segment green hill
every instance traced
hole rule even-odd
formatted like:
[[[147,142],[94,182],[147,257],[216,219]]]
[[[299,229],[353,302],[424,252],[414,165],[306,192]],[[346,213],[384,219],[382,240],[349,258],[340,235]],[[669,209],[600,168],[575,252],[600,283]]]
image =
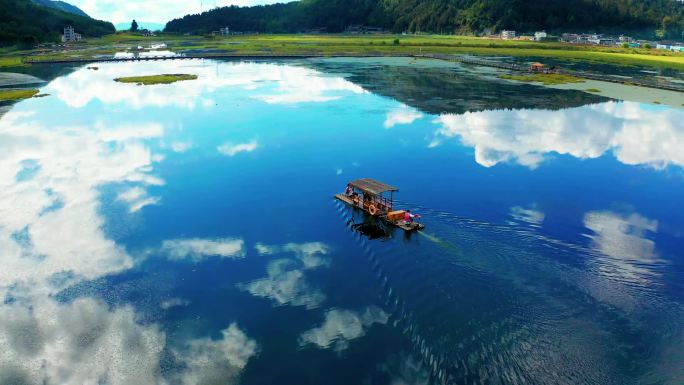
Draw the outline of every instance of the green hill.
[[[52,8],[66,12],[86,17],[90,17],[84,11],[77,7],[73,5],[63,1],[55,0],[32,0],[32,2],[38,5],[45,7]]]
[[[108,22],[96,20],[91,18],[37,5],[29,0],[1,0],[0,5],[0,45],[7,45],[22,44],[29,45],[41,42],[56,42],[60,40],[60,36],[65,26],[72,25],[76,31],[86,37],[96,37],[115,32],[114,26]]]
[[[292,3],[250,7],[227,7],[215,9],[198,15],[190,15],[168,22],[166,31],[179,32],[206,33],[227,26],[236,31],[279,32],[302,32],[310,29],[325,28],[327,32],[340,32],[355,24],[380,27],[396,32],[461,33],[476,33],[509,29],[528,32],[543,29],[551,31],[569,30],[618,31],[639,31],[643,35],[654,35],[656,30],[663,30],[663,34],[671,38],[681,38],[684,27],[684,4],[677,0],[506,0],[302,0]]]

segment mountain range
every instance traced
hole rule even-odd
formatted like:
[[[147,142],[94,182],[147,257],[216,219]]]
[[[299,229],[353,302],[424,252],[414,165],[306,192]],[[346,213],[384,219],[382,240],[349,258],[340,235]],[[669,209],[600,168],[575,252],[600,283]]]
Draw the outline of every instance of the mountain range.
[[[295,2],[262,6],[245,7],[229,6],[173,20],[166,24],[166,30],[174,32],[206,33],[226,26],[235,31],[278,32],[301,32],[313,29],[323,29],[328,32],[341,32],[351,25],[362,25],[380,27],[393,32],[412,32],[473,34],[511,29],[527,32],[536,30],[561,31],[641,31],[652,35],[658,30],[660,35],[681,38],[684,27],[684,4],[678,0],[440,0],[301,0]]]
[[[0,45],[31,45],[41,42],[58,42],[64,27],[71,25],[79,33],[86,37],[95,37],[116,32],[114,26],[108,22],[96,20],[89,17],[59,9],[52,4],[48,6],[39,5],[30,0],[0,0]]]

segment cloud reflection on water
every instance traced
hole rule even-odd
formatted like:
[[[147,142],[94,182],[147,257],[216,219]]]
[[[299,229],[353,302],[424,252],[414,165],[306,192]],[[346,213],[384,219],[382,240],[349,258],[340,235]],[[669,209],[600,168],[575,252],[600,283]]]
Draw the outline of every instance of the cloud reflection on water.
[[[323,324],[318,327],[309,330],[303,333],[300,337],[300,345],[313,344],[323,348],[333,347],[337,352],[347,348],[350,340],[362,337],[371,326],[376,323],[381,324],[386,324],[390,316],[377,306],[371,306],[359,312],[341,309],[334,309],[327,312]]]
[[[331,261],[324,257],[329,251],[329,246],[318,242],[312,243],[297,244],[293,243],[282,245],[272,246],[260,244],[256,245],[257,252],[261,255],[270,255],[282,253],[293,253],[298,258],[282,258],[271,261],[267,267],[267,277],[244,284],[239,284],[238,287],[257,297],[269,298],[279,305],[305,306],[310,309],[319,306],[326,298],[324,293],[318,289],[312,287],[306,276],[306,271],[329,266]]]
[[[107,104],[123,104],[136,110],[151,107],[175,107],[193,110],[199,107],[209,107],[215,105],[211,97],[211,93],[224,89],[235,87],[256,92],[252,97],[270,104],[282,104],[315,103],[337,100],[349,94],[359,94],[365,92],[363,88],[340,77],[328,77],[317,71],[304,67],[279,65],[270,63],[216,62],[207,65],[200,61],[102,64],[97,71],[79,70],[69,75],[58,78],[49,84],[43,92],[55,95],[70,108],[82,108],[95,101]],[[199,75],[197,80],[183,81],[168,85],[139,86],[135,84],[119,83],[112,80],[119,77],[149,75],[181,72]]]
[[[206,338],[193,340],[188,343],[185,351],[175,351],[176,356],[183,362],[185,368],[180,377],[181,383],[187,385],[218,384],[231,384],[236,383],[242,370],[250,359],[258,353],[258,346],[255,341],[249,338],[234,322],[227,328],[221,331],[221,338],[217,340]]]
[[[200,262],[205,258],[214,256],[235,259],[245,257],[244,241],[241,239],[232,239],[228,238],[222,239],[204,239],[194,238],[192,239],[178,239],[166,240],[162,242],[161,252],[168,256],[170,260],[179,260],[188,259],[194,262]]]
[[[69,304],[62,304],[47,298],[38,298],[29,305],[19,302],[0,306],[0,384],[54,384],[75,385],[105,383],[113,385],[144,384],[158,384],[159,357],[165,343],[165,336],[155,325],[143,326],[136,322],[134,309],[127,307],[110,310],[107,305],[90,298],[80,298]]]
[[[656,253],[655,243],[651,238],[658,230],[658,221],[649,219],[637,213],[621,214],[610,211],[593,211],[584,215],[584,226],[593,232],[586,235],[591,241],[591,246],[606,258],[597,261],[600,274],[617,280],[640,284],[652,282],[659,275],[653,269],[660,261]]]
[[[491,167],[503,162],[513,162],[534,169],[543,163],[549,153],[568,154],[580,159],[597,158],[611,151],[619,162],[630,165],[646,165],[656,169],[661,169],[670,165],[684,167],[684,127],[681,123],[684,118],[684,112],[674,109],[654,107],[631,102],[609,102],[605,103],[563,110],[502,110],[478,112],[470,112],[460,115],[449,114],[438,117],[435,122],[440,125],[430,146],[439,145],[444,138],[458,137],[463,144],[475,148],[475,162],[485,167]]]
[[[3,256],[3,268],[0,272],[0,296],[4,295],[8,287],[27,287],[32,292],[52,293],[78,281],[91,279],[130,268],[134,262],[121,247],[105,236],[103,229],[105,223],[99,212],[101,185],[126,182],[135,187],[120,197],[130,203],[132,211],[152,202],[146,192],[146,185],[164,183],[150,172],[156,158],[142,140],[161,136],[163,131],[158,125],[140,126],[136,128],[95,126],[87,127],[54,125],[48,128],[36,120],[32,112],[11,112],[0,120],[0,251]],[[15,176],[22,171],[27,158],[38,165],[30,176],[18,182]],[[23,230],[30,241],[29,247],[23,247],[12,240],[11,234]],[[51,279],[59,273],[63,279]]]
[[[391,111],[387,114],[386,119],[384,123],[384,127],[389,129],[397,125],[407,125],[412,123],[417,120],[422,118],[423,114],[416,110],[407,106],[402,106]]]

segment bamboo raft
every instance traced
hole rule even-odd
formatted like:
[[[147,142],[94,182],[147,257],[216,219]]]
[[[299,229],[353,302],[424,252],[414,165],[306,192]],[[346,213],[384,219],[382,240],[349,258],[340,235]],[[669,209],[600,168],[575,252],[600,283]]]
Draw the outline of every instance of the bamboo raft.
[[[407,232],[417,231],[426,228],[423,224],[410,220],[405,220],[407,212],[402,210],[394,210],[393,193],[399,191],[397,188],[368,178],[352,181],[348,184],[346,193],[335,194],[335,198],[355,208],[360,209],[372,216],[380,219],[388,224],[399,228]],[[389,197],[385,196],[386,193],[389,193]],[[409,218],[413,217],[409,212]]]

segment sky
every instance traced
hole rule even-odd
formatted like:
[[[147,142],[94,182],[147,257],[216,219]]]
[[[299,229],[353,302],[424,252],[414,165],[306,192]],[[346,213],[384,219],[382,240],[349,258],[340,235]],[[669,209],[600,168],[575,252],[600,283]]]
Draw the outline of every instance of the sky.
[[[217,6],[224,6],[233,5],[244,6],[257,5],[289,1],[286,0],[172,0],[65,0],[80,8],[93,18],[109,21],[115,24],[125,22],[129,22],[133,19],[140,21],[163,24],[175,18],[190,14],[200,13],[200,9],[205,11]]]

